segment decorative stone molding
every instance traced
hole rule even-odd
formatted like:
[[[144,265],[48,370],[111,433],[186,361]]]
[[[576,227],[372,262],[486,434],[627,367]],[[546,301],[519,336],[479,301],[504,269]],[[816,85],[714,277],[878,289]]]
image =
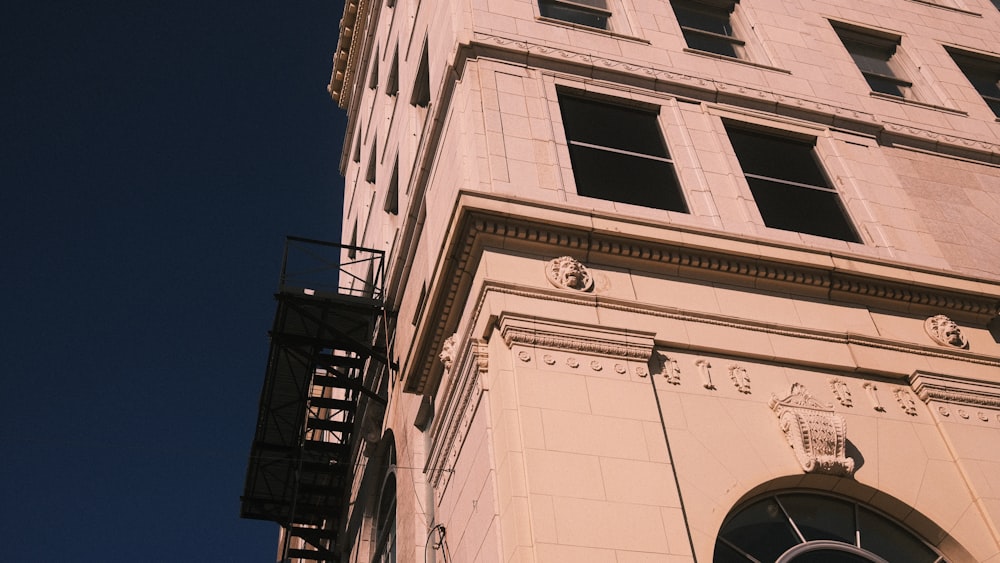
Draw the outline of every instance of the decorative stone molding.
[[[445,369],[450,371],[454,361],[456,349],[457,334],[453,334],[446,339],[439,354],[439,358],[445,366]]]
[[[846,422],[843,417],[834,413],[832,405],[824,405],[811,396],[802,384],[796,382],[792,385],[789,395],[780,399],[772,394],[769,405],[779,419],[779,424],[798,461],[805,472],[847,476],[853,473],[855,463],[853,459],[846,456]]]
[[[885,412],[885,408],[881,403],[878,394],[878,389],[876,384],[869,381],[867,381],[862,384],[863,389],[865,390],[873,409],[878,412]]]
[[[660,352],[655,352],[652,359],[658,372],[662,374],[666,380],[668,384],[677,385],[681,384],[681,372],[678,360]]]
[[[916,371],[910,377],[910,382],[917,396],[926,403],[935,402],[975,408],[983,408],[1000,410],[1000,383],[978,380],[920,371]],[[939,412],[945,407],[939,406]]]
[[[499,321],[500,334],[508,347],[521,346],[554,350],[643,362],[647,362],[652,352],[653,342],[653,333],[569,323],[559,323],[515,315],[504,314]],[[570,367],[579,367],[579,360],[571,357],[566,361],[576,363]]]
[[[705,389],[714,390],[716,388],[712,381],[710,370],[711,366],[710,362],[707,359],[701,358],[694,361],[702,381],[702,384]]]
[[[747,394],[751,393],[749,372],[746,368],[736,363],[733,363],[728,366],[730,377],[739,393]]]
[[[847,408],[853,407],[853,401],[850,390],[846,382],[840,378],[835,377],[829,379],[830,386],[835,396],[842,406],[849,407]]]
[[[440,502],[454,471],[454,467],[468,434],[473,419],[483,394],[487,389],[484,381],[489,367],[488,346],[485,341],[473,339],[461,346],[456,346],[454,350],[456,355],[449,384],[440,397],[441,408],[431,425],[431,446],[426,467],[430,481],[435,491],[436,501]]]
[[[593,277],[585,266],[577,260],[569,256],[563,256],[551,260],[546,264],[545,271],[546,277],[554,286],[562,288],[588,292],[592,290],[594,286]]]
[[[916,403],[911,394],[902,388],[895,388],[893,391],[894,396],[902,409],[907,415],[916,416],[918,412],[916,407]]]
[[[454,227],[455,236],[451,255],[456,257],[440,275],[443,285],[430,300],[429,316],[448,320],[458,301],[466,298],[460,287],[462,277],[457,273],[475,270],[480,248],[485,244],[514,248],[521,242],[532,248],[543,245],[559,248],[572,247],[583,252],[605,254],[610,257],[641,260],[652,268],[678,266],[691,272],[692,277],[735,276],[745,278],[748,283],[786,284],[790,290],[808,294],[836,292],[838,300],[850,302],[876,300],[885,307],[907,311],[932,308],[964,316],[992,318],[1000,306],[999,290],[991,286],[979,292],[934,283],[934,273],[928,273],[928,283],[903,282],[902,268],[898,276],[865,276],[831,268],[817,267],[817,263],[780,261],[761,255],[755,257],[684,246],[669,242],[659,243],[632,238],[618,233],[560,227],[552,222],[541,224],[470,208]],[[1000,363],[995,357],[955,348],[891,341],[872,336],[794,327],[785,327],[717,314],[695,313],[648,303],[633,303],[604,296],[599,298],[591,293],[522,288],[500,282],[485,282],[477,307],[493,292],[543,299],[550,302],[585,305],[652,316],[751,330],[757,332],[882,349],[998,367]],[[404,391],[419,393],[438,384],[440,375],[430,360],[416,363],[404,376]],[[423,336],[415,356],[434,358],[447,335],[442,321]],[[572,222],[574,212],[567,210],[566,220]]]
[[[723,100],[739,105],[766,103],[774,112],[825,124],[833,122],[839,127],[869,134],[883,134],[889,137],[888,143],[924,147],[930,145],[941,152],[957,153],[965,157],[993,163],[996,154],[1000,153],[1000,145],[987,140],[963,137],[885,120],[868,112],[811,99],[788,95],[725,81],[684,74],[672,69],[642,65],[565,48],[550,46],[476,31],[470,51],[489,50],[495,56],[504,57],[503,53],[510,53],[507,57],[522,61],[525,53],[532,57],[535,66],[545,67],[547,58],[563,69],[566,61],[578,65],[589,74],[593,68],[602,68],[655,81],[658,91],[673,93],[709,101]],[[467,58],[476,55],[471,52]]]
[[[924,325],[925,330],[934,342],[942,346],[963,349],[968,349],[969,345],[968,340],[954,321],[945,315],[939,314],[926,319]]]

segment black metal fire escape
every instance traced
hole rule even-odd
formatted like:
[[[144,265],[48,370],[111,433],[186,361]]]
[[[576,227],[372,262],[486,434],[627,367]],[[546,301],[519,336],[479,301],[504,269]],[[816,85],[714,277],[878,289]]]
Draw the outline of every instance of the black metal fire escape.
[[[383,252],[294,237],[287,237],[274,323],[270,336],[270,348],[255,436],[252,444],[241,507],[241,517],[278,522],[285,530],[284,558],[338,563],[340,557],[333,549],[343,528],[352,483],[351,454],[357,432],[355,425],[360,397],[384,404],[385,399],[364,388],[363,381],[372,361],[388,365],[388,358],[375,333],[385,322],[381,282],[383,274]]]

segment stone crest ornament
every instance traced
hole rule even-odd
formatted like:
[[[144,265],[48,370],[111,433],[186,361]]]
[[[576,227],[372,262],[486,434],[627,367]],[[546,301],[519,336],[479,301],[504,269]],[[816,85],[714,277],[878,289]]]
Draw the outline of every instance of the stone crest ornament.
[[[450,370],[455,359],[457,344],[457,334],[453,334],[444,341],[439,357],[440,361],[444,364],[446,370]]]
[[[734,363],[728,366],[731,380],[732,380],[736,388],[740,393],[747,394],[751,393],[749,372],[746,368],[738,364]]]
[[[709,361],[703,358],[699,358],[695,362],[697,369],[702,380],[702,384],[705,389],[714,390],[716,388],[712,381],[710,369],[711,365]]]
[[[945,315],[936,315],[925,320],[924,327],[928,335],[939,345],[963,349],[968,349],[969,345],[968,340],[955,322]]]
[[[836,397],[843,407],[853,407],[853,401],[850,390],[846,382],[842,379],[834,377],[828,380],[833,391]]]
[[[843,417],[834,413],[832,405],[825,405],[816,400],[800,383],[793,383],[789,395],[780,399],[772,394],[769,405],[779,418],[779,425],[799,462],[805,472],[843,476],[850,476],[853,472],[855,464],[853,459],[846,456],[846,422]]]
[[[576,259],[568,256],[562,256],[549,261],[546,266],[545,274],[548,280],[556,287],[581,291],[592,291],[594,284],[593,278],[586,267]]]

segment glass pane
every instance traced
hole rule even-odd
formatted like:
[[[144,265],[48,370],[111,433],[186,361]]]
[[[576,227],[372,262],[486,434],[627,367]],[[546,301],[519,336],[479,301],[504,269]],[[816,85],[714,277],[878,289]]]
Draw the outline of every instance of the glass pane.
[[[680,25],[684,27],[690,27],[717,34],[731,36],[733,35],[732,28],[729,19],[729,12],[721,9],[711,11],[709,7],[700,8],[694,8],[680,4],[675,2],[674,7],[675,14]]]
[[[567,139],[649,155],[668,158],[668,154],[661,136],[655,113],[567,96],[560,96],[559,101]]]
[[[742,510],[725,525],[720,535],[760,561],[773,562],[786,550],[800,542],[774,498],[767,498],[751,505]]]
[[[833,498],[814,495],[799,494],[779,495],[779,500],[784,507],[790,517],[807,541],[818,540],[831,540],[840,541],[853,545],[855,540],[854,504]]]
[[[751,561],[721,541],[717,541],[715,547],[715,552],[713,558],[713,563],[747,563]]]
[[[725,56],[739,58],[739,56],[735,46],[732,42],[720,37],[710,36],[687,30],[683,30],[683,34],[689,48],[714,53]]]
[[[810,234],[852,242],[858,242],[858,238],[846,218],[836,193],[793,186],[764,180],[747,178],[756,203],[766,225],[773,228]]]
[[[670,163],[570,144],[570,153],[578,195],[666,210],[688,212]]]
[[[997,117],[1000,117],[1000,100],[985,100],[991,109]]]
[[[871,563],[872,560],[863,556],[843,551],[827,549],[809,551],[795,557],[792,561],[795,563]]]
[[[888,62],[892,55],[892,53],[880,48],[859,43],[844,42],[858,67],[862,71],[891,76],[896,76]]]
[[[869,74],[866,74],[865,77],[872,91],[894,96],[905,97],[909,89],[898,82],[897,81]]]
[[[756,174],[816,186],[829,187],[813,156],[813,144],[739,129],[726,128],[743,171],[749,174]]]
[[[593,12],[572,6],[548,1],[539,2],[540,15],[546,17],[599,29],[607,29],[608,17],[604,14]]]
[[[924,563],[932,563],[939,557],[920,540],[897,524],[871,511],[859,507],[858,514],[860,538],[860,547],[877,555],[891,562]]]

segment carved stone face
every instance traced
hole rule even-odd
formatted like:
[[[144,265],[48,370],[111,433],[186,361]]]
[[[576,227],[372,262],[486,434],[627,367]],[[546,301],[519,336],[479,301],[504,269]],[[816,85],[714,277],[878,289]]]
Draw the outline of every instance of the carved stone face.
[[[568,260],[562,262],[559,266],[557,277],[561,284],[567,287],[574,288],[578,288],[581,283],[583,272],[580,264],[576,261]]]
[[[968,342],[958,325],[948,317],[944,315],[937,315],[928,319],[925,323],[925,328],[930,336],[939,344],[961,348],[967,348]]]
[[[571,257],[567,256],[563,256],[550,261],[547,267],[547,276],[551,283],[558,287],[583,291],[589,291],[593,284],[592,277],[585,267],[578,261]]]

